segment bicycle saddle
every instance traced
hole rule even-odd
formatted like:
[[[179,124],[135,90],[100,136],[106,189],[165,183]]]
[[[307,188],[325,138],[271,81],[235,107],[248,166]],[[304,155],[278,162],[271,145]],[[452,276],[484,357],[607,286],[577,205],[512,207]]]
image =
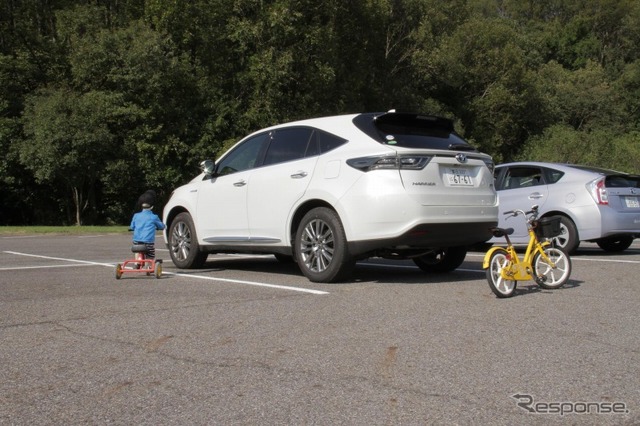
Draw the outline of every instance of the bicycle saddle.
[[[496,227],[491,229],[492,234],[496,237],[502,237],[513,234],[514,230],[514,228],[500,228]]]
[[[134,244],[133,246],[132,244],[131,251],[134,253],[145,253],[147,252],[147,248],[146,245],[142,244]]]

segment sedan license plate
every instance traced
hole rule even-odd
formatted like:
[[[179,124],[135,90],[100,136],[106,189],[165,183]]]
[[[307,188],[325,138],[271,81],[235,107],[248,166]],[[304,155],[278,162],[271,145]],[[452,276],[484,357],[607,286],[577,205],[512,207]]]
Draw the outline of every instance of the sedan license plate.
[[[640,203],[638,199],[638,197],[632,196],[629,196],[625,197],[625,203],[626,207],[631,208],[640,208]]]
[[[446,170],[445,175],[449,184],[453,186],[472,186],[474,185],[472,177],[469,175],[469,171],[466,169],[450,168]]]

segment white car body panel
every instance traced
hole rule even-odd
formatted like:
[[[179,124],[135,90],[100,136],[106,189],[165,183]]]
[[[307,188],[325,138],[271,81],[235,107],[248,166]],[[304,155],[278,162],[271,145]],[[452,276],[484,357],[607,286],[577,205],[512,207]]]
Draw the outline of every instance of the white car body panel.
[[[261,241],[266,244],[277,243],[288,244],[288,222],[291,216],[293,206],[302,198],[313,176],[318,156],[280,164],[254,169],[248,191],[248,213],[251,241]]]
[[[201,238],[202,243],[210,239],[217,239],[219,242],[245,240],[249,238],[249,225],[247,213],[247,194],[253,170],[249,170],[198,182],[198,196],[197,209],[193,215],[198,234]],[[221,203],[224,203],[225,209],[220,208]]]

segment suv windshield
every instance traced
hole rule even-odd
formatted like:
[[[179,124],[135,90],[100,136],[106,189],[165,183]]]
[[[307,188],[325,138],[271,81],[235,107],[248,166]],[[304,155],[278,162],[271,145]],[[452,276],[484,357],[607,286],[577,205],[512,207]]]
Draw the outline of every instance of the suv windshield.
[[[409,148],[413,148],[474,151],[478,151],[455,133],[452,121],[445,118],[408,113],[371,113],[369,114],[361,114],[354,118],[353,122],[355,126],[378,142],[383,144]]]

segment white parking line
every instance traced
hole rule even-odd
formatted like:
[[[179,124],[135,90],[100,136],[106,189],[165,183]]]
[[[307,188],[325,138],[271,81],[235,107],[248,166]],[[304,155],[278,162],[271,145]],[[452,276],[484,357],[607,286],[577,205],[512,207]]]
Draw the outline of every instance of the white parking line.
[[[91,266],[93,265],[81,264],[66,264],[64,265],[56,265],[36,266],[14,267],[0,268],[0,271],[23,270],[30,269],[44,269],[55,268],[76,267],[80,267]]]
[[[571,257],[571,261],[586,261],[595,262],[616,263],[623,263],[640,264],[640,261],[629,260],[617,259],[599,259],[575,257]]]
[[[570,256],[571,261],[599,262],[610,263],[623,263],[640,264],[640,261],[633,260],[615,259],[606,259],[588,258],[584,257]],[[484,257],[484,254],[476,254],[470,253],[466,256],[477,257]]]
[[[240,280],[221,278],[177,272],[163,272],[163,275],[172,275],[190,278],[205,280],[225,282],[229,283],[255,286],[285,290],[301,292],[319,295],[330,294],[327,292],[318,290],[270,284],[266,283]],[[69,265],[72,266],[84,266],[91,265],[104,266],[112,268],[116,265],[112,263],[104,263],[89,261],[74,259],[55,257],[46,256],[10,251],[4,251],[3,253],[11,254],[21,256],[31,257],[52,260],[56,260],[76,263],[80,265]],[[27,269],[31,267],[25,267],[21,268],[12,268],[13,270],[20,269]]]
[[[25,253],[10,251],[2,251],[4,253],[22,256],[29,257],[39,258],[43,259],[64,261],[69,262],[73,262],[86,265],[94,265],[114,267],[114,264],[110,263],[101,263],[97,262],[66,258],[54,257],[39,255]]]
[[[208,277],[210,276],[193,275],[185,273],[175,272],[177,273],[170,272],[166,272],[166,274],[205,280],[220,281],[224,282],[248,285],[287,290],[309,293],[319,295],[324,295],[329,294],[328,292],[310,289],[278,285],[256,282],[240,280],[220,278]]]

